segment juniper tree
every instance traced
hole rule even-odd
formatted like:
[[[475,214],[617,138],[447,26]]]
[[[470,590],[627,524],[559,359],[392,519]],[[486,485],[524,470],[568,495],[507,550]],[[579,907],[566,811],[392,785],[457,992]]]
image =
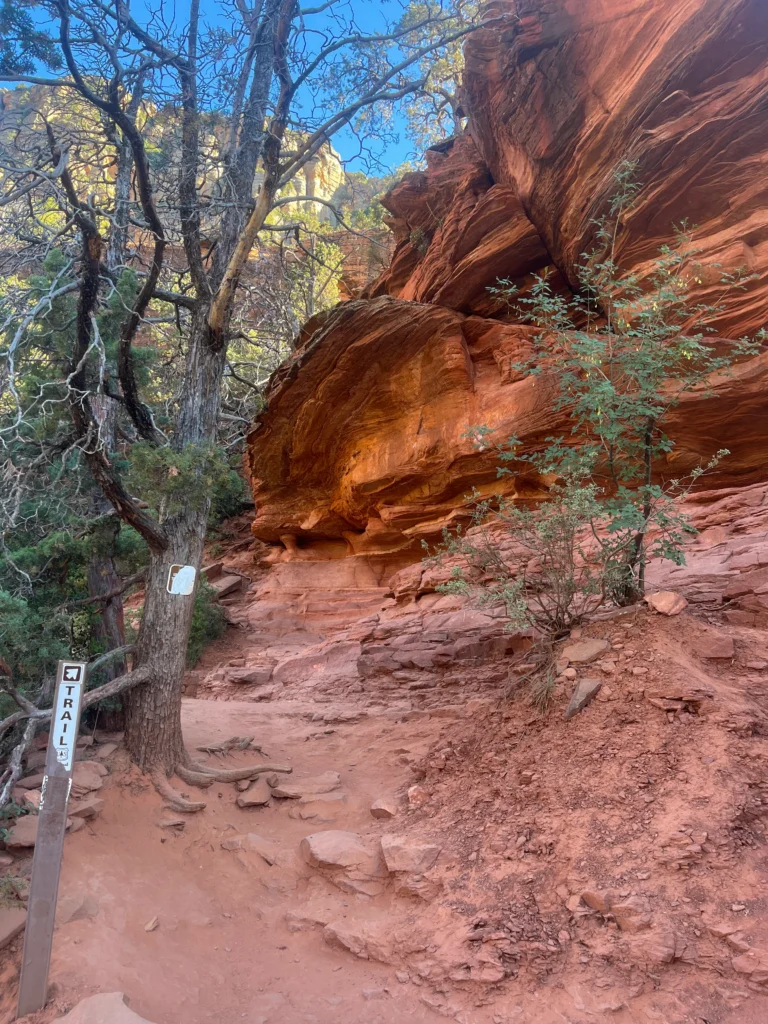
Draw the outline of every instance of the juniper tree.
[[[107,150],[130,149],[131,189],[123,230],[133,237],[134,290],[118,317],[115,394],[130,425],[130,438],[143,444],[149,464],[170,466],[174,481],[181,477],[188,501],[169,500],[155,511],[135,499],[105,441],[95,406],[104,392],[99,312],[116,283],[107,256],[114,233],[122,228],[113,190],[87,187],[88,170],[76,162],[49,120],[40,122],[32,160],[7,162],[0,204],[26,215],[15,231],[18,249],[41,257],[56,243],[79,247],[72,257],[73,339],[64,380],[74,439],[92,478],[121,519],[141,536],[149,550],[145,600],[132,671],[110,684],[112,693],[125,686],[127,706],[126,744],[135,763],[152,774],[158,788],[178,809],[197,810],[205,804],[183,800],[168,786],[174,770],[186,783],[208,786],[215,776],[192,764],[184,748],[180,719],[181,687],[193,601],[166,592],[169,567],[176,562],[200,568],[210,501],[205,482],[210,479],[229,349],[237,330],[236,306],[252,252],[265,232],[280,230],[272,211],[308,200],[283,190],[342,128],[355,132],[362,145],[386,131],[388,110],[424,85],[418,62],[467,33],[437,2],[424,5],[424,14],[407,25],[370,33],[358,26],[350,4],[333,0],[302,10],[296,0],[262,0],[215,5],[216,18],[206,25],[196,0],[184,16],[163,5],[134,14],[126,4],[106,5],[97,0],[48,0],[38,6],[49,14],[55,56],[63,70],[57,77],[16,72],[4,80],[38,84],[76,98],[92,112],[94,139]],[[167,422],[162,424],[141,385],[137,354],[157,309],[177,324],[182,365],[179,388],[163,398]],[[12,341],[6,354],[5,391],[14,420],[16,378]],[[152,119],[173,140],[171,160],[146,129]],[[180,112],[169,120],[162,113],[170,109]]]

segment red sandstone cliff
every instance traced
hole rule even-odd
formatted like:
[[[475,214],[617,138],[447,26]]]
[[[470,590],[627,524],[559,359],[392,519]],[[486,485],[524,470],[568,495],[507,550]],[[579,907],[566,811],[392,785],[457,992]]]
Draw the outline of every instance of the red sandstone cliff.
[[[765,321],[768,280],[768,8],[762,0],[521,0],[492,4],[493,26],[475,33],[466,44],[465,98],[471,122],[468,135],[428,152],[428,170],[407,176],[387,197],[397,244],[390,266],[365,298],[345,303],[307,327],[300,353],[272,379],[268,406],[250,433],[249,461],[257,507],[255,536],[279,545],[280,557],[336,558],[348,553],[418,552],[417,542],[460,513],[470,489],[498,489],[494,454],[477,452],[465,431],[483,423],[502,439],[514,434],[533,445],[559,427],[544,379],[522,378],[511,369],[532,328],[511,321],[487,291],[499,278],[511,278],[521,286],[548,266],[564,289],[575,286],[574,263],[590,242],[594,219],[605,212],[615,166],[622,159],[637,160],[642,193],[618,240],[622,267],[641,271],[682,220],[689,220],[705,268],[697,298],[710,302],[722,268],[745,267],[755,276],[746,293],[734,293],[716,326],[721,335],[734,338],[757,330]],[[739,366],[732,377],[716,382],[713,396],[690,394],[674,414],[675,474],[725,445],[733,453],[721,468],[720,485],[764,480],[767,353]],[[521,494],[536,492],[536,481],[520,477],[507,485]]]

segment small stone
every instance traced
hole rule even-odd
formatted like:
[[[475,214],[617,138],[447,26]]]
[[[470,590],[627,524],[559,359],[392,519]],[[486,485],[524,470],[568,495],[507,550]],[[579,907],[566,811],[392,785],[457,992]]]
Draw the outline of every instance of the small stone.
[[[756,671],[762,671],[768,668],[768,662],[761,660],[756,660],[754,661],[750,661],[746,663],[746,668]]]
[[[681,613],[688,605],[688,601],[681,595],[673,591],[660,591],[652,594],[646,595],[645,600],[649,607],[658,613],[668,616],[675,616]]]
[[[637,895],[628,897],[616,903],[611,903],[610,911],[622,932],[636,932],[651,927],[651,909],[649,900],[645,897]]]
[[[581,893],[581,900],[591,909],[603,914],[607,913],[611,906],[611,897],[610,893],[593,890],[586,890]]]
[[[571,941],[571,936],[569,931],[564,929],[558,932],[558,940],[562,945]]]
[[[159,918],[155,915],[144,927],[145,932],[152,932],[158,928],[159,924]]]
[[[565,720],[569,720],[585,708],[590,703],[601,688],[602,684],[602,680],[596,679],[582,679],[577,684],[575,688],[569,704],[565,712]]]
[[[186,820],[182,818],[173,818],[169,819],[165,819],[158,822],[158,827],[163,829],[174,828],[184,829],[186,825]]]
[[[231,837],[222,841],[220,845],[223,850],[230,851],[238,850],[242,848],[244,837],[242,836],[234,836],[236,837]]]
[[[271,800],[273,792],[263,778],[258,778],[248,790],[237,797],[237,805],[242,808],[257,807],[262,807],[268,805]]]
[[[382,988],[372,988],[370,989],[362,989],[362,995],[366,1001],[384,999],[388,998],[389,994],[387,990]]]
[[[575,680],[577,676],[577,670],[569,667],[562,674],[566,680]]]
[[[407,796],[409,807],[413,809],[419,808],[426,804],[430,798],[428,791],[422,786],[417,784],[409,788],[407,792]]]
[[[727,944],[738,953],[743,953],[747,952],[751,949],[751,945],[746,939],[743,933],[738,932],[727,935],[726,940]]]
[[[371,806],[370,810],[373,817],[377,819],[388,819],[394,817],[397,812],[395,801],[387,798],[378,798]]]
[[[733,903],[731,907],[732,912],[741,912],[746,910],[746,905],[739,903]]]
[[[67,818],[66,831],[71,835],[81,830],[86,824],[86,819],[81,817]]]
[[[410,976],[407,972],[403,971],[396,971],[395,976],[396,980],[401,984],[408,984],[410,981]]]
[[[239,792],[243,792],[247,791],[251,784],[252,780],[248,779],[242,779],[237,781],[236,788]]]
[[[21,806],[30,808],[35,811],[39,811],[41,798],[42,796],[41,790],[26,790],[21,800]]]

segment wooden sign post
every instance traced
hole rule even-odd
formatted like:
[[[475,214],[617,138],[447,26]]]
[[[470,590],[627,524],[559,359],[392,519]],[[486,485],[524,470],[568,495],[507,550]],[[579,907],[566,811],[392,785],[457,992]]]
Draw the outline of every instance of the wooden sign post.
[[[81,706],[85,685],[87,664],[60,660],[58,665],[57,682],[52,714],[45,771],[43,782],[28,904],[28,914],[25,932],[18,1004],[18,1017],[40,1010],[45,1006],[55,918],[57,895]]]

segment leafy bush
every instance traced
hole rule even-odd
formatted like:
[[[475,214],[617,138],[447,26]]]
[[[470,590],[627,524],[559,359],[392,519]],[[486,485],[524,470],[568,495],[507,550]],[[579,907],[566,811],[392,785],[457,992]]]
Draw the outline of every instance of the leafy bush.
[[[719,347],[707,340],[726,294],[746,280],[741,273],[718,273],[722,290],[720,304],[693,304],[689,299],[690,286],[702,282],[688,234],[679,233],[676,247],[665,246],[645,276],[621,273],[615,251],[618,225],[638,193],[630,164],[620,166],[609,217],[597,224],[595,249],[583,255],[577,275],[582,290],[571,298],[554,289],[547,275],[537,277],[530,292],[522,297],[510,282],[503,281],[490,291],[505,298],[521,317],[540,328],[528,356],[515,368],[530,375],[549,374],[556,385],[554,408],[567,413],[572,425],[571,437],[548,437],[543,451],[525,452],[515,437],[498,449],[501,477],[531,466],[547,495],[533,508],[499,497],[474,502],[469,533],[446,533],[431,561],[452,564],[451,578],[437,589],[471,596],[480,603],[504,606],[510,629],[534,628],[547,672],[551,671],[552,642],[607,600],[625,606],[644,594],[646,565],[650,557],[663,557],[684,565],[684,541],[695,530],[678,503],[700,477],[729,453],[725,449],[710,454],[685,477],[663,480],[655,470],[675,447],[665,430],[667,414],[693,388],[705,393],[712,374],[728,372],[734,361],[756,353],[765,335]],[[487,448],[487,427],[471,430],[479,447]],[[541,686],[539,697],[543,700],[550,688]]]
[[[251,500],[246,483],[241,474],[235,468],[230,468],[227,473],[222,474],[212,495],[209,517],[209,527],[214,527],[218,525],[224,520],[240,514],[251,505]]]
[[[196,594],[187,649],[187,668],[193,668],[199,660],[206,645],[221,636],[226,628],[226,618],[223,608],[217,603],[215,590],[205,577],[201,574]]]
[[[548,276],[537,276],[530,294],[522,297],[508,281],[491,290],[515,305],[520,316],[541,329],[530,356],[517,369],[536,375],[556,370],[557,391],[554,407],[568,412],[574,436],[591,466],[590,477],[600,488],[600,519],[612,542],[613,597],[618,604],[629,604],[644,595],[645,567],[650,553],[684,563],[683,540],[693,529],[674,504],[704,472],[715,467],[727,450],[703,454],[708,463],[694,468],[685,478],[659,482],[653,468],[674,449],[674,442],[665,432],[665,419],[684,394],[706,387],[713,373],[726,372],[735,361],[758,352],[761,343],[743,338],[722,351],[707,338],[728,294],[744,285],[744,273],[717,271],[722,290],[719,304],[691,303],[690,286],[701,283],[705,271],[696,260],[689,233],[677,231],[675,247],[664,245],[648,273],[622,273],[617,260],[616,239],[622,216],[632,207],[640,187],[632,180],[634,165],[624,162],[615,173],[616,191],[610,203],[610,215],[596,224],[596,248],[583,255],[577,274],[581,290],[571,298],[555,291]],[[551,439],[542,459],[556,475],[567,473],[568,445],[563,437]],[[504,456],[508,461],[517,457],[513,451]],[[655,537],[649,551],[648,535]]]

